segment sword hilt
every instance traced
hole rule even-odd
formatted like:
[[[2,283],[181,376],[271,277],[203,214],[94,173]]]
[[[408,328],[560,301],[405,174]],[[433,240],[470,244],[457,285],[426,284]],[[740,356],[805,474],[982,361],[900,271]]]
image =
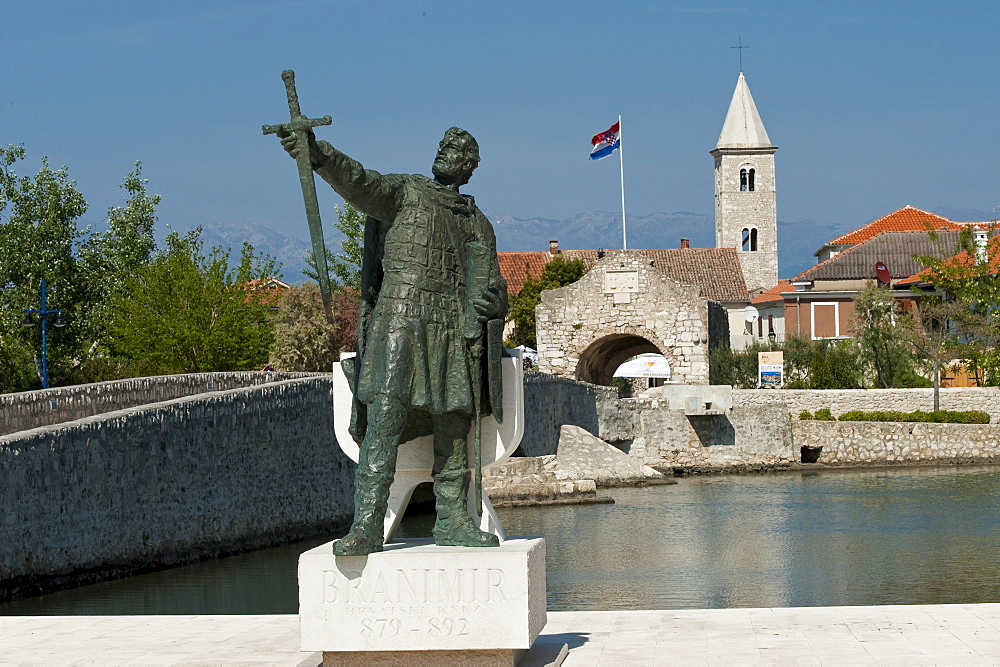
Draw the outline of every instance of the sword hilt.
[[[262,125],[262,133],[265,135],[277,133],[279,129],[285,129],[291,132],[308,130],[314,127],[332,124],[332,118],[328,115],[318,119],[309,119],[302,115],[295,86],[295,75],[293,70],[284,70],[281,75],[285,85],[287,99],[291,118],[289,122],[276,125]]]
[[[285,84],[286,94],[290,113],[293,120],[297,117],[302,116],[295,86],[294,71],[289,69],[282,72],[281,77]]]

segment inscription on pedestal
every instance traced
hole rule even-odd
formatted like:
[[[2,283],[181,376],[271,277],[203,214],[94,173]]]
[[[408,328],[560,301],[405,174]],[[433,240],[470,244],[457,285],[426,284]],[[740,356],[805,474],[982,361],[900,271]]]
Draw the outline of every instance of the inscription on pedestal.
[[[356,557],[334,557],[326,544],[300,556],[300,616],[303,650],[345,651],[528,648],[545,623],[544,543],[539,539],[509,540],[498,548],[485,549],[436,546],[426,540],[403,540],[399,545],[388,545],[385,552]]]

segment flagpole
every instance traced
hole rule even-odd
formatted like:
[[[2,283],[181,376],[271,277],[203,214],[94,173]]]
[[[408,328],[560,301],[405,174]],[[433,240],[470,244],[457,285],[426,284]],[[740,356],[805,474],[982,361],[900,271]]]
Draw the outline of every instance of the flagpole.
[[[620,162],[621,184],[622,214],[623,240],[623,251],[627,250],[626,222],[625,205],[624,180],[623,155],[623,144],[621,120],[621,116],[619,114],[619,152]]]

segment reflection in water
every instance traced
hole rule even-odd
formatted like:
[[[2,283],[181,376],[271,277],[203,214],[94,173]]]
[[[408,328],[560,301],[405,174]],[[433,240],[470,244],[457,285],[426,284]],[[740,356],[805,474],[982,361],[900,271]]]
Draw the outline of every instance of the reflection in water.
[[[817,473],[685,478],[676,486],[608,490],[618,504],[507,509],[500,515],[508,534],[546,537],[549,610],[649,609],[1000,602],[1000,582],[995,575],[1000,565],[1000,468],[951,467],[866,470],[821,471]],[[296,613],[296,555],[328,538],[198,564],[1,605],[0,614],[245,614]],[[404,517],[404,536],[429,536],[433,516]]]
[[[520,510],[504,514],[505,527],[513,534],[534,531],[547,539],[549,609],[646,609],[1000,602],[1000,583],[994,575],[1000,562],[1000,470],[993,468],[912,468],[903,470],[825,471],[815,475],[769,475],[686,478],[678,486],[612,490],[618,505]]]

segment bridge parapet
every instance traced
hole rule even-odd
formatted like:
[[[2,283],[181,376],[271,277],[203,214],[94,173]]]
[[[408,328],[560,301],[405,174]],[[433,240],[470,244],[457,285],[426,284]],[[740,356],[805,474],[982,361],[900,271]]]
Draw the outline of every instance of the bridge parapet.
[[[274,372],[248,371],[187,374],[134,378],[16,393],[0,394],[0,436],[7,435],[44,426],[48,426],[142,405],[162,402],[193,395],[266,384],[300,378],[329,376],[327,373]]]

